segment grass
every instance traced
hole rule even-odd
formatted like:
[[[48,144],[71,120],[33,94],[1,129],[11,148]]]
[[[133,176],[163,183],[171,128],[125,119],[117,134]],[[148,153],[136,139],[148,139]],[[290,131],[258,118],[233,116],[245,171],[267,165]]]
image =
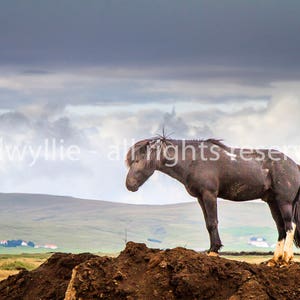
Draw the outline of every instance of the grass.
[[[52,254],[50,253],[40,253],[36,254],[20,254],[16,255],[10,254],[4,254],[0,255],[0,281],[6,279],[8,276],[16,274],[21,270],[24,269],[31,271],[37,268],[38,267],[49,258]]]
[[[34,264],[28,263],[21,261],[14,261],[10,262],[7,262],[2,264],[1,267],[2,270],[17,270],[26,269],[26,270],[30,271],[36,268],[36,266]]]

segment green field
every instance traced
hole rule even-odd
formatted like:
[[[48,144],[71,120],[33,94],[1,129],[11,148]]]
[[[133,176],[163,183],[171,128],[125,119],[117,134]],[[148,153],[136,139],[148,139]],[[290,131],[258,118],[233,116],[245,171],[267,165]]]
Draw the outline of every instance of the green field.
[[[208,248],[209,244],[201,210],[197,202],[168,205],[133,205],[91,200],[85,200],[66,197],[43,195],[17,194],[0,194],[0,240],[21,239],[43,245],[49,243],[58,245],[57,251],[78,253],[86,251],[96,253],[100,252],[113,253],[121,251],[124,247],[126,241],[145,242],[149,247],[162,248],[170,248],[182,246],[201,251]],[[250,236],[260,236],[266,238],[270,246],[276,242],[277,235],[274,223],[266,204],[257,202],[237,203],[226,201],[219,201],[219,223],[221,236],[224,246],[223,251],[272,251],[273,248],[259,248],[247,244]],[[36,249],[23,247],[13,248],[0,247],[0,253],[36,253],[53,251],[48,249]]]
[[[22,269],[26,269],[30,271],[38,267],[39,266],[49,258],[51,254],[50,253],[44,254],[40,253],[38,254],[21,254],[17,255],[11,254],[0,255],[0,281],[6,278],[10,275],[16,274],[17,273]]]

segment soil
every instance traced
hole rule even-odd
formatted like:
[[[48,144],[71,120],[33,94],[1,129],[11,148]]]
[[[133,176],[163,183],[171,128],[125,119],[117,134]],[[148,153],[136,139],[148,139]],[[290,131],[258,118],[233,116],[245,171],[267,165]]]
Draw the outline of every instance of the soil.
[[[64,299],[67,287],[71,278],[73,268],[79,264],[97,256],[85,253],[77,255],[61,253],[56,253],[50,257],[47,261],[38,268],[32,271],[23,270],[16,275],[9,276],[6,280],[0,282],[0,299],[3,300],[9,299],[14,300],[34,300],[41,299],[45,300]]]
[[[250,264],[218,257],[211,257],[183,248],[178,248],[166,250],[152,249],[147,248],[145,244],[140,244],[129,242],[123,252],[116,258],[108,257],[100,257],[90,254],[54,254],[49,260],[34,271],[23,271],[17,275],[11,276],[5,281],[0,282],[0,299],[22,299],[26,300],[45,299],[87,300],[92,299],[169,299],[228,299],[232,300],[247,299],[300,299],[300,263],[293,263],[288,266],[269,267],[265,264]]]

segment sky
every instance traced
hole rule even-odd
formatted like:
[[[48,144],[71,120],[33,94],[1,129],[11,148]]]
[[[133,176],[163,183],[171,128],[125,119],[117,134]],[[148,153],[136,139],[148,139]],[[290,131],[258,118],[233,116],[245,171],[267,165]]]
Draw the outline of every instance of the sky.
[[[128,192],[124,184],[127,171],[124,161],[125,154],[134,141],[161,133],[163,126],[175,138],[220,138],[230,146],[273,147],[284,151],[300,164],[300,34],[300,1],[267,0],[263,1],[169,0],[53,0],[49,1],[29,0],[25,1],[1,0],[0,23],[0,192],[43,193],[139,204],[161,204],[183,202],[192,200],[178,182],[162,174],[155,173],[136,194]]]

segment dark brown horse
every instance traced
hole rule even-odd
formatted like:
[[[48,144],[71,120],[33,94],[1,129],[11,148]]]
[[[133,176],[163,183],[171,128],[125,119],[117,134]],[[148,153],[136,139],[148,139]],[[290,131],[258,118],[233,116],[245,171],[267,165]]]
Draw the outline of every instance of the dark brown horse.
[[[157,170],[169,175],[183,184],[190,195],[197,198],[203,212],[210,239],[209,255],[216,255],[222,246],[218,230],[217,197],[234,201],[243,201],[261,199],[266,202],[269,206],[278,231],[278,241],[272,262],[276,263],[280,261],[287,263],[293,258],[293,239],[296,245],[300,248],[300,176],[299,167],[296,163],[279,151],[263,149],[243,149],[227,147],[218,140],[177,140],[162,138],[153,138],[140,141],[131,147],[127,154],[126,160],[129,170],[126,180],[126,185],[129,190],[134,192]]]

